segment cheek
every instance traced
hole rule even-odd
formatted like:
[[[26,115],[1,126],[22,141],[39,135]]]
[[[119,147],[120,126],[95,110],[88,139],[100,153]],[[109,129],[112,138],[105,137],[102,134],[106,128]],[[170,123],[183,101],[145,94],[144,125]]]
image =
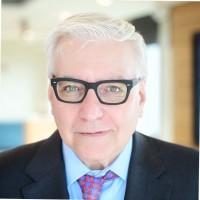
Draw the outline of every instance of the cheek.
[[[71,132],[72,123],[74,119],[75,117],[76,119],[76,109],[72,108],[72,106],[61,102],[52,102],[52,113],[53,115],[58,128],[61,132]]]
[[[120,133],[121,131],[123,135],[125,131],[126,132],[131,134],[135,131],[136,127],[137,121],[140,115],[140,107],[139,102],[137,98],[138,97],[133,97],[135,98],[130,98],[126,103],[121,105],[121,107],[117,110],[116,108],[116,113],[119,113],[114,115],[113,116],[120,129]]]
[[[73,134],[73,123],[77,116],[76,115],[76,109],[72,108],[73,106],[67,104],[63,104],[59,102],[59,103],[52,104],[52,113],[61,137],[65,144],[67,144],[72,148],[73,148],[75,140]]]
[[[57,120],[59,121],[62,120],[68,121],[66,120],[70,118],[68,117],[71,115],[73,115],[73,113],[70,108],[70,104],[64,103],[57,100],[53,92],[54,91],[52,91],[49,96],[49,98],[50,100],[52,113],[56,121]]]

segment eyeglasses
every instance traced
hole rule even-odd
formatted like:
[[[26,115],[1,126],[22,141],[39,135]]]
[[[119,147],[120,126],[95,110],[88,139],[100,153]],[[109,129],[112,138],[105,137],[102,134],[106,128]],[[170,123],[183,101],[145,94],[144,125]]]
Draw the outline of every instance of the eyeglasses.
[[[67,103],[81,103],[84,99],[86,96],[89,89],[93,89],[94,90],[99,101],[104,104],[112,105],[116,105],[124,103],[127,99],[130,93],[130,90],[136,85],[137,85],[141,78],[137,78],[130,80],[104,80],[92,83],[87,82],[82,80],[70,78],[60,77],[62,78],[52,78],[51,81],[51,85],[53,88],[56,96],[59,101]]]

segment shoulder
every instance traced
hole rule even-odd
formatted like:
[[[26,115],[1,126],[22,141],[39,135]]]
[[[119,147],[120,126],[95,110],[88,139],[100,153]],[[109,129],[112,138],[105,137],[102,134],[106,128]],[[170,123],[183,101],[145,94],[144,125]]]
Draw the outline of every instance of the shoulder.
[[[199,157],[199,152],[196,150],[191,148],[168,142],[157,139],[144,135],[140,133],[136,133],[136,138],[142,142],[145,147],[145,151],[149,153],[154,154],[159,157],[159,158],[166,167],[170,170],[181,173],[181,168],[183,171],[187,170],[194,171],[191,173],[196,173],[196,175],[198,171]]]
[[[177,154],[181,156],[198,157],[198,151],[192,148],[169,142],[158,139],[144,135],[140,133],[138,133],[139,137],[143,138],[150,146],[155,146],[156,149],[159,150],[160,153],[169,154],[173,157],[173,156],[177,156]]]
[[[28,164],[32,159],[38,150],[41,145],[44,141],[43,141],[32,144],[25,145],[0,153],[0,198],[3,197],[14,197],[21,198],[20,188],[24,185],[25,185],[31,182],[31,180],[24,172]]]
[[[46,173],[46,171],[51,170],[52,167],[57,166],[62,159],[60,154],[61,146],[61,140],[57,131],[53,135],[46,139],[38,142],[26,145],[21,146],[11,150],[0,153],[0,197],[13,197],[22,198],[21,189],[25,186],[31,184],[33,181],[33,177],[36,177]]]
[[[23,168],[23,166],[25,166],[27,162],[29,162],[35,154],[41,145],[45,141],[41,141],[39,142],[38,142],[21,146],[10,150],[5,151],[1,153],[0,154],[0,176],[2,175],[4,171],[10,171],[11,168],[15,168],[15,172],[18,168]]]
[[[45,155],[49,154],[48,153],[48,150],[51,150],[53,145],[54,146],[57,145],[58,142],[60,142],[60,137],[58,136],[58,132],[56,132],[53,134],[48,138],[34,143],[23,145],[13,149],[5,151],[0,153],[0,175],[1,173],[1,169],[2,169],[8,166],[19,166],[26,165],[36,154],[42,150]]]
[[[144,144],[145,144],[147,148],[151,148],[150,147],[157,151],[158,153],[164,156],[166,156],[166,159],[172,159],[179,160],[184,158],[188,158],[196,160],[198,160],[198,151],[192,148],[187,147],[180,145],[168,142],[158,139],[144,135],[140,133],[136,133],[136,137],[138,140],[142,140]]]
[[[156,188],[155,192],[156,196],[162,188],[163,184],[170,191],[171,199],[197,199],[198,191],[198,151],[194,150],[194,149],[171,143],[163,141],[144,135],[137,132],[134,134],[132,160],[133,167],[131,167],[131,177],[137,176],[138,172],[136,169],[143,172],[141,176],[145,176],[150,181],[155,180],[149,186],[152,190],[153,193],[153,188]]]

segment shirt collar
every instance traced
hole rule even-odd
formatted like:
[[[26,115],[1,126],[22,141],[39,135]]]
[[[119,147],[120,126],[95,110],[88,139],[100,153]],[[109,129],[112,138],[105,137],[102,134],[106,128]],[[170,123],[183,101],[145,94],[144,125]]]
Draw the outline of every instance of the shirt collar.
[[[101,176],[105,175],[106,172],[110,170],[119,176],[122,180],[126,181],[128,172],[129,163],[131,155],[132,147],[132,136],[128,143],[124,148],[123,150],[113,162],[109,166],[102,170],[92,170],[87,167],[78,157],[72,149],[67,145],[62,142],[63,155],[65,164],[65,169],[67,176],[67,185],[69,186],[79,179],[82,175],[89,174],[95,176]]]

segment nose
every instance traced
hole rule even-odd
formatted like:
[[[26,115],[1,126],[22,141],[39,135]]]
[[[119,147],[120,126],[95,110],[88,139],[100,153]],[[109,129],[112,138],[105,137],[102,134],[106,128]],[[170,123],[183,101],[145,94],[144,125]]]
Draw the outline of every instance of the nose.
[[[98,119],[102,118],[104,113],[103,112],[102,105],[99,101],[94,91],[90,89],[87,94],[84,100],[81,104],[79,115],[81,119],[88,121],[94,121]]]

